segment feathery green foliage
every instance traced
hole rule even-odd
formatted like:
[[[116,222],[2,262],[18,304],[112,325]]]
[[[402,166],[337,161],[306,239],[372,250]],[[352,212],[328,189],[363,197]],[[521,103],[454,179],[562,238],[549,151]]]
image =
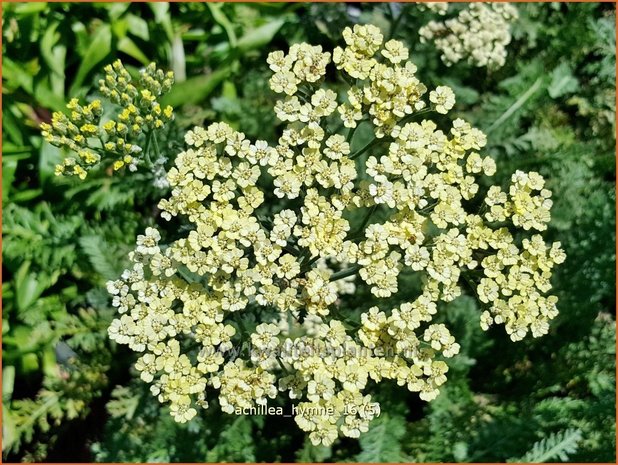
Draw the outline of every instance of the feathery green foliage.
[[[576,429],[571,429],[555,433],[535,443],[530,451],[520,458],[512,461],[514,462],[537,463],[543,463],[555,458],[559,459],[563,462],[567,461],[569,454],[573,454],[577,449],[577,445],[581,439],[581,431]]]

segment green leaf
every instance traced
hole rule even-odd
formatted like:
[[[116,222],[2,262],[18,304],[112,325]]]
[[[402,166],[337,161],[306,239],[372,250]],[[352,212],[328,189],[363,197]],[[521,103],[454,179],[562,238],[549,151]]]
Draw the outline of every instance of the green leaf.
[[[27,2],[23,3],[18,3],[15,9],[15,13],[19,15],[25,15],[23,16],[37,14],[43,12],[47,7],[47,2]]]
[[[548,90],[549,96],[555,99],[564,95],[574,93],[579,87],[579,81],[574,76],[568,64],[565,62],[555,68],[552,74],[552,79],[549,85]]]
[[[3,85],[5,80],[9,84],[5,87],[14,88],[22,87],[28,94],[32,94],[33,88],[33,75],[20,64],[12,60],[6,56],[2,56],[3,76]]]
[[[170,105],[173,107],[178,107],[184,104],[194,104],[203,101],[230,73],[230,67],[224,67],[212,73],[207,75],[190,78],[183,82],[175,84],[169,93],[162,98],[161,103],[164,105]]]
[[[266,45],[271,42],[275,35],[285,22],[283,19],[276,19],[248,32],[238,40],[237,47],[243,53]]]
[[[42,370],[45,376],[54,376],[57,372],[58,366],[56,357],[56,353],[55,349],[53,345],[50,345],[44,348],[41,358],[42,366]]]
[[[405,434],[405,427],[406,421],[404,417],[398,416],[391,417],[385,413],[381,413],[383,414],[372,422],[368,432],[361,435],[359,440],[361,451],[356,457],[355,461],[369,463],[402,462],[406,459],[401,450],[401,445],[400,441]]]
[[[523,457],[516,459],[509,459],[509,462],[543,463],[556,458],[563,462],[568,461],[568,455],[577,452],[578,445],[582,438],[582,432],[578,429],[568,429],[563,431],[555,433],[535,443],[530,451],[526,453]]]
[[[3,451],[9,450],[14,446],[18,440],[18,435],[17,430],[13,416],[8,404],[3,403],[2,416],[2,440]]]
[[[94,236],[84,236],[79,239],[79,243],[83,251],[87,255],[92,266],[104,279],[117,279],[122,270],[122,266],[110,251],[110,247],[102,237],[92,235]]]
[[[542,88],[543,84],[543,80],[540,76],[526,91],[522,93],[519,97],[498,119],[494,121],[486,131],[488,133],[498,127],[510,118],[514,114],[527,104],[530,99]]]
[[[33,373],[39,370],[39,361],[37,355],[34,353],[27,353],[22,356],[20,361],[21,363],[21,369],[26,373]]]
[[[128,14],[125,18],[128,24],[129,28],[131,34],[143,40],[148,41],[150,38],[148,23],[143,19],[138,16],[132,14]]]
[[[55,111],[65,111],[66,105],[66,101],[64,97],[64,76],[60,81],[56,75],[49,75],[36,82],[34,89],[34,98],[39,105],[45,108]],[[61,89],[61,90],[54,89],[55,86]]]
[[[238,416],[221,434],[216,446],[207,454],[206,461],[211,461],[218,462],[222,461],[239,462],[253,462],[256,460],[255,455],[255,445],[253,425],[251,418],[246,416]]]
[[[303,446],[296,454],[297,458],[297,462],[305,463],[310,462],[316,463],[323,462],[328,459],[332,456],[332,448],[324,446],[314,446],[308,438],[306,438]]]
[[[9,195],[14,179],[18,161],[15,159],[7,159],[5,155],[2,158],[2,174],[3,178],[2,183],[2,201],[5,205],[9,200]]]
[[[41,181],[44,182],[50,178],[55,176],[54,174],[55,166],[63,160],[62,150],[44,141],[41,145],[39,159],[39,173]]]
[[[7,403],[11,400],[13,392],[15,379],[15,366],[4,366],[2,370],[2,395],[3,403]]]
[[[224,29],[228,38],[229,44],[231,48],[235,48],[237,44],[237,38],[234,29],[233,25],[222,10],[224,3],[206,3],[207,6],[212,15],[213,19]]]
[[[12,111],[3,111],[2,129],[3,131],[3,145],[6,144],[4,136],[6,135],[8,139],[18,146],[23,146],[24,144],[23,136],[17,121]]]
[[[453,446],[453,456],[457,462],[463,462],[467,460],[468,458],[468,446],[465,442],[459,441],[460,442],[456,442]]]
[[[175,77],[175,81],[178,83],[182,82],[186,80],[186,59],[184,46],[183,39],[178,33],[174,38],[171,45],[171,68],[174,73]]]
[[[50,93],[58,98],[56,99],[63,99],[65,91],[65,70],[66,48],[65,44],[56,44],[61,36],[57,31],[57,29],[60,23],[56,21],[49,26],[41,39],[40,48],[43,59],[52,72],[49,78],[53,92]],[[35,87],[35,95],[38,90]]]
[[[110,26],[105,24],[100,26],[92,38],[85,55],[82,60],[74,81],[70,90],[70,95],[74,95],[82,85],[89,72],[105,58],[111,52],[111,43],[112,35]]]
[[[133,41],[133,40],[125,36],[119,40],[117,46],[118,50],[130,56],[140,62],[146,66],[150,63],[150,60]]]
[[[109,18],[113,21],[115,21],[127,11],[131,5],[127,2],[113,2],[115,3],[101,4],[108,10]]]
[[[64,69],[66,52],[66,48],[63,45],[55,46],[61,36],[56,31],[60,23],[56,20],[47,28],[41,40],[40,44],[41,54],[48,67],[57,75],[64,75]]]
[[[48,280],[39,278],[44,278],[44,276],[39,275],[37,280],[37,275],[34,273],[29,273],[30,262],[26,261],[20,267],[15,276],[16,301],[18,310],[25,311],[29,306],[33,304],[36,300],[48,286]]]
[[[38,197],[43,193],[42,189],[38,188],[36,189],[29,189],[17,192],[14,193],[12,200],[16,203],[25,202],[29,201]]]
[[[172,42],[174,34],[171,19],[169,12],[169,2],[148,2],[148,5],[154,14],[156,23],[161,24],[165,31],[169,41]]]
[[[127,420],[131,420],[136,412],[140,399],[139,395],[132,392],[132,390],[127,387],[121,386],[117,386],[112,393],[112,399],[106,405],[106,409],[111,416],[115,418],[123,418]]]

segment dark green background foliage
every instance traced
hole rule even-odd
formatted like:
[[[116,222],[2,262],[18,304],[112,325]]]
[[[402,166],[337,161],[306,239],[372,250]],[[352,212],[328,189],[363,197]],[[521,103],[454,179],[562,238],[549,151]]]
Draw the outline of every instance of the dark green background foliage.
[[[410,4],[60,4],[4,4],[3,21],[3,440],[5,460],[58,461],[515,461],[615,461],[615,13],[613,4],[519,4],[520,19],[515,23],[506,66],[492,73],[461,62],[447,69],[433,45],[419,43],[417,30],[435,16]],[[223,120],[252,137],[275,141],[279,130],[272,108],[275,98],[268,88],[267,52],[304,40],[330,48],[341,42],[340,30],[358,21],[377,25],[408,44],[420,78],[430,87],[445,84],[454,88],[458,101],[452,116],[464,117],[489,135],[486,151],[499,162],[495,182],[504,186],[515,169],[537,170],[546,177],[556,200],[547,239],[561,241],[569,257],[553,278],[561,312],[546,337],[512,344],[501,328],[485,333],[479,329],[480,306],[474,298],[462,296],[440,312],[464,349],[451,363],[450,378],[438,399],[426,405],[405,389],[383,383],[371,392],[382,404],[382,414],[359,441],[344,439],[329,448],[312,447],[288,417],[238,417],[221,414],[216,404],[188,424],[177,425],[130,368],[136,355],[107,341],[106,328],[114,314],[103,284],[120,273],[137,234],[157,220],[156,202],[166,193],[152,186],[153,173],[93,173],[83,182],[53,177],[53,167],[63,154],[42,142],[37,127],[71,98],[91,95],[104,65],[119,57],[132,71],[151,61],[176,72],[177,84],[165,100],[176,108],[177,120],[163,139],[169,165],[182,144],[182,134],[189,126]],[[348,301],[351,319],[368,297],[361,292]],[[404,278],[401,300],[413,278]],[[466,5],[451,5],[449,15]]]

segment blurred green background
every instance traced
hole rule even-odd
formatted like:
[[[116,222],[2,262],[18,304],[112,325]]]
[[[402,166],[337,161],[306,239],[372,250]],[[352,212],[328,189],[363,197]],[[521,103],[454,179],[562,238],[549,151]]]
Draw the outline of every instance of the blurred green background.
[[[513,25],[506,66],[493,72],[461,62],[446,68],[432,43],[420,44],[418,29],[438,15],[416,4],[138,3],[4,3],[3,8],[2,190],[3,208],[3,454],[6,461],[237,461],[303,461],[422,462],[554,461],[615,462],[615,6],[611,3],[518,3],[519,18]],[[540,171],[547,179],[555,200],[548,240],[560,240],[569,257],[553,279],[561,313],[546,337],[512,344],[501,329],[484,334],[477,325],[480,312],[474,298],[461,297],[444,309],[447,321],[464,349],[451,365],[449,380],[438,399],[426,405],[404,389],[382,383],[373,394],[382,404],[382,414],[360,441],[345,439],[328,448],[311,446],[290,419],[278,417],[234,417],[211,408],[186,425],[177,425],[130,368],[136,355],[107,341],[106,329],[114,313],[103,283],[120,275],[137,234],[155,222],[157,200],[166,194],[145,174],[90,176],[85,182],[54,177],[53,168],[63,153],[43,142],[37,128],[72,97],[91,95],[104,66],[119,57],[131,70],[153,62],[176,73],[177,82],[165,101],[176,108],[177,120],[167,135],[166,152],[171,162],[182,145],[182,134],[189,126],[223,120],[252,137],[274,141],[279,129],[272,109],[276,96],[268,89],[267,53],[303,40],[330,48],[340,43],[341,29],[355,23],[373,23],[408,45],[420,79],[429,86],[450,85],[458,97],[453,116],[463,117],[488,134],[487,152],[499,163],[495,182],[504,185],[516,169]],[[451,4],[447,18],[468,5]]]

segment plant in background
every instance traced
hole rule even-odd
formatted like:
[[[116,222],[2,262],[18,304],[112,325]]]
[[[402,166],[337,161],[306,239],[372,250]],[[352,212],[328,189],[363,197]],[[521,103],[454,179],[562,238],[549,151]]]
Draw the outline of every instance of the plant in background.
[[[126,166],[132,171],[136,171],[139,160],[146,160],[150,169],[153,165],[150,155],[153,146],[157,157],[156,162],[160,163],[156,136],[154,132],[163,128],[165,124],[173,119],[173,108],[168,105],[164,107],[159,103],[160,97],[169,91],[174,81],[174,76],[172,72],[165,73],[157,69],[154,63],[141,70],[138,82],[134,86],[131,76],[119,60],[105,67],[105,78],[99,81],[99,91],[113,104],[123,109],[113,118],[105,118],[103,104],[99,98],[84,106],[80,105],[77,98],[72,98],[67,107],[69,114],[54,111],[51,124],[42,123],[41,128],[44,139],[54,146],[67,149],[72,152],[72,156],[65,157],[62,164],[56,165],[56,174],[77,175],[80,179],[85,179],[89,170],[100,165],[107,166],[112,162],[113,169],[118,170]]]
[[[456,300],[465,282],[485,305],[480,325],[504,324],[512,340],[545,334],[557,313],[555,296],[547,296],[553,266],[565,260],[559,242],[548,247],[540,234],[522,238],[523,231],[545,231],[552,202],[540,174],[516,171],[506,192],[494,185],[479,202],[477,177],[495,173],[495,161],[478,153],[487,144],[485,134],[458,118],[448,127],[443,117],[456,104],[452,89],[441,85],[430,92],[417,78],[406,47],[398,40],[385,41],[378,27],[357,25],[342,32],[347,46],[328,52],[304,42],[269,55],[272,90],[285,96],[274,106],[278,119],[288,123],[275,147],[262,140],[252,142],[223,122],[195,128],[186,134],[187,149],[179,154],[167,176],[173,193],[159,203],[164,218],[185,217],[192,225],[188,235],[165,244],[158,229],[148,228],[130,257],[135,264],[107,286],[121,315],[109,328],[110,338],[143,354],[135,366],[161,402],[169,402],[173,417],[183,423],[207,406],[206,387],[218,388],[221,410],[237,414],[266,403],[280,392],[299,403],[295,420],[315,444],[331,445],[339,435],[358,438],[380,410],[366,390],[371,383],[392,380],[430,401],[436,397],[449,369],[443,359],[456,355],[461,348],[444,324],[433,322],[440,303]],[[397,297],[400,277],[411,272],[421,276],[417,297],[396,306],[365,308],[357,319],[347,315],[342,303],[351,291],[350,277],[359,275],[358,286],[366,286],[377,300]],[[325,76],[332,63],[350,87],[340,96],[326,85]],[[355,137],[360,126],[372,135],[361,147]],[[250,342],[250,356],[242,357],[234,349]],[[272,195],[287,202],[282,208],[264,200]],[[386,221],[371,223],[377,211]],[[436,121],[422,118],[434,111]],[[246,314],[257,314],[257,326]]]
[[[495,69],[504,66],[507,54],[506,47],[511,41],[510,23],[514,22],[518,16],[517,9],[508,3],[493,3],[489,4],[473,3],[459,12],[458,16],[441,22],[431,21],[419,30],[421,41],[433,41],[435,45],[442,53],[442,59],[446,65],[451,65],[465,59],[475,66]]]
[[[438,14],[438,15],[443,16],[447,13],[449,6],[449,2],[425,2],[421,3],[417,3],[416,5],[421,11],[426,10],[431,11]]]

